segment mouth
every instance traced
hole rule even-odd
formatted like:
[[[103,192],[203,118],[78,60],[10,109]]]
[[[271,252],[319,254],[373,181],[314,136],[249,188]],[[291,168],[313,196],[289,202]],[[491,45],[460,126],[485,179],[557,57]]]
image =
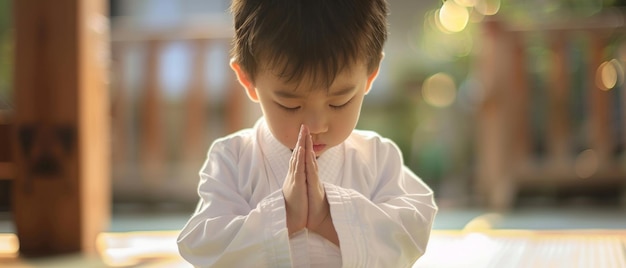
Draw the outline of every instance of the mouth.
[[[317,153],[321,152],[326,146],[326,144],[314,144],[313,146],[313,150]]]

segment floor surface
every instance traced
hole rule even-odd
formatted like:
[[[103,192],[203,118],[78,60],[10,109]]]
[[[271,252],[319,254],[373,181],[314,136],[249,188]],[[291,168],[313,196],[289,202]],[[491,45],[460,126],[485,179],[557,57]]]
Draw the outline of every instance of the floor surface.
[[[476,208],[441,207],[433,225],[434,232],[429,245],[430,252],[414,267],[433,267],[433,262],[437,262],[439,255],[449,247],[474,249],[473,245],[481,241],[486,246],[495,247],[487,250],[497,255],[480,255],[483,260],[473,256],[471,261],[482,261],[488,267],[500,257],[512,254],[538,254],[540,260],[547,257],[529,249],[546,248],[552,254],[549,260],[564,258],[573,252],[586,252],[592,242],[611,250],[597,251],[603,254],[614,254],[607,257],[614,261],[609,267],[624,267],[622,257],[626,252],[626,209],[620,206],[610,205],[570,204],[566,205],[544,204],[540,203],[518,207],[508,212],[498,213]],[[192,207],[169,206],[150,206],[127,204],[119,204],[114,206],[109,229],[98,239],[101,250],[100,256],[69,255],[39,259],[24,259],[17,257],[17,247],[10,213],[0,213],[0,267],[15,267],[19,268],[44,267],[189,267],[177,254],[175,242],[177,233],[185,224],[193,209]],[[550,240],[553,236],[532,239],[516,236],[520,231],[524,234],[554,232],[562,232],[566,234],[555,240]],[[590,240],[588,236],[582,237],[578,234],[598,233],[605,234],[613,232],[623,234],[620,240],[608,239],[612,236],[597,236]],[[472,236],[473,233],[492,232],[494,231],[508,233],[492,236]],[[570,267],[593,267],[597,262],[585,259],[591,266],[579,265]],[[449,262],[440,264],[444,267],[462,267]],[[555,241],[566,246],[554,249]],[[505,237],[512,234],[517,237],[512,240]],[[472,257],[466,254],[466,258]]]

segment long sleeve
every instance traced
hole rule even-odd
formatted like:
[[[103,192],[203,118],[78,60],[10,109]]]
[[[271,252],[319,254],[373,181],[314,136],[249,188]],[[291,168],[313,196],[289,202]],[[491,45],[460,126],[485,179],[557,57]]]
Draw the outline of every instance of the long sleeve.
[[[343,267],[410,267],[418,258],[424,254],[437,208],[434,202],[433,193],[419,178],[403,165],[399,149],[392,143],[387,140],[378,139],[372,151],[368,151],[367,162],[372,163],[368,171],[371,175],[371,185],[367,187],[354,187],[346,188],[330,183],[324,183],[331,210],[333,221],[339,237],[343,259]],[[363,181],[358,172],[347,170],[343,175],[351,178],[345,178],[354,181]]]
[[[290,267],[289,239],[285,221],[284,199],[280,190],[272,192],[263,198],[254,206],[250,205],[250,200],[242,194],[239,180],[238,154],[234,153],[224,143],[216,142],[210,149],[206,162],[200,174],[200,181],[198,189],[200,198],[196,211],[182,230],[177,241],[181,256],[196,267]]]
[[[318,158],[320,180],[324,183],[334,225],[339,237],[340,247],[336,246],[322,237],[306,230],[290,237],[287,230],[284,200],[281,190],[292,152],[273,137],[262,120],[253,129],[217,140],[209,150],[207,160],[201,171],[198,191],[200,200],[195,212],[181,231],[178,240],[179,251],[182,257],[197,267],[409,267],[424,253],[437,207],[434,202],[432,191],[419,178],[403,165],[400,151],[391,141],[371,132],[355,131],[343,144],[331,148]]]

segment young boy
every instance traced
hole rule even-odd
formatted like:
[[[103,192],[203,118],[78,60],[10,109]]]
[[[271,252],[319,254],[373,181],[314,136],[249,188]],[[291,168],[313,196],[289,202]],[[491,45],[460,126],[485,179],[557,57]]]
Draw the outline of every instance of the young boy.
[[[199,194],[200,200],[196,211],[181,232],[178,241],[180,254],[196,267],[410,267],[425,251],[436,209],[432,191],[402,163],[401,153],[394,143],[373,132],[355,130],[363,100],[377,75],[387,34],[386,23],[387,6],[384,0],[234,0],[231,9],[234,15],[235,36],[231,66],[251,100],[260,104],[264,115],[252,129],[247,129],[215,141],[209,150],[207,159],[200,173]]]

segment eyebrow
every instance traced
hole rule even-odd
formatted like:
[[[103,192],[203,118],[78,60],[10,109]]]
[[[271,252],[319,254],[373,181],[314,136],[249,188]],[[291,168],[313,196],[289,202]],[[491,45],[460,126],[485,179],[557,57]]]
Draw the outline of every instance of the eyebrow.
[[[278,90],[274,92],[275,95],[280,97],[292,99],[303,98],[304,96],[295,93],[290,91],[284,90]],[[348,86],[341,89],[328,94],[328,96],[339,96],[346,95],[354,91],[356,87],[357,86]]]
[[[332,96],[339,96],[346,95],[352,92],[356,89],[356,86],[348,86],[340,90],[338,90],[327,95]]]
[[[283,90],[278,90],[273,92],[275,95],[284,98],[288,98],[292,99],[301,98],[304,96],[299,95],[289,91]]]

